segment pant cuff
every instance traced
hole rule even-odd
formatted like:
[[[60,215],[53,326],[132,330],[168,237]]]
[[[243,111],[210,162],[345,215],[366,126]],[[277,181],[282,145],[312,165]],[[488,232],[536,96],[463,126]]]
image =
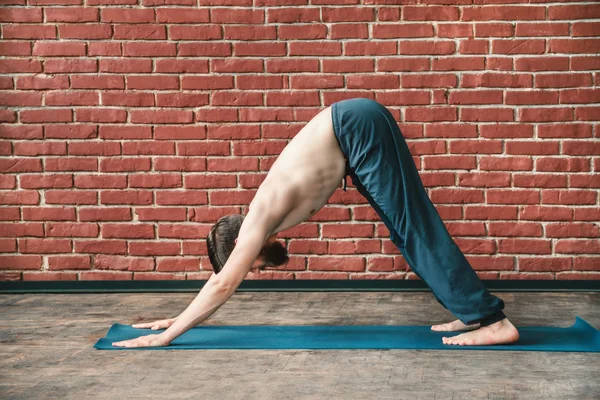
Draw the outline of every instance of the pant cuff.
[[[506,318],[505,314],[501,311],[499,311],[495,313],[480,320],[480,326],[482,327],[491,325]]]

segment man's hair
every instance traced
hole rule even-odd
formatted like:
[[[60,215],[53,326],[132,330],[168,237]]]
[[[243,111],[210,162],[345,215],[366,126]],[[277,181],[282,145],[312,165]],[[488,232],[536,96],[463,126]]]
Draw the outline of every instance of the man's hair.
[[[231,254],[235,246],[235,239],[238,237],[241,226],[245,216],[240,214],[234,214],[221,217],[211,229],[207,237],[207,248],[209,258],[215,273],[220,272]]]
[[[239,232],[246,215],[236,214],[232,214],[220,218],[211,229],[207,237],[207,247],[209,258],[215,273],[219,273],[225,265],[235,246],[235,239],[238,238]],[[264,245],[259,254],[259,258],[265,263],[261,269],[267,266],[281,266],[289,261],[287,250],[281,243],[275,241],[269,244]]]

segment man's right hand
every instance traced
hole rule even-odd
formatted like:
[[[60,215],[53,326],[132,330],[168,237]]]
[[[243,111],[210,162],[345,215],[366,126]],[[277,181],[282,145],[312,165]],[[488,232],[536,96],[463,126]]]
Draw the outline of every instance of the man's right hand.
[[[168,319],[158,320],[153,322],[136,324],[132,325],[133,328],[142,329],[147,329],[149,328],[153,330],[163,329],[167,329],[168,328],[175,322],[176,318],[170,318],[172,319]]]

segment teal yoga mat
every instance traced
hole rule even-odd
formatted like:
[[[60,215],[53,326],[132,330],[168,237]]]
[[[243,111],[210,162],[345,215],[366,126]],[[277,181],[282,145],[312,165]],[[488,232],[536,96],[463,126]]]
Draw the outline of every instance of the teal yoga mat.
[[[156,350],[211,349],[411,349],[444,350],[496,350],[519,351],[576,352],[600,352],[600,332],[578,316],[574,325],[568,328],[550,327],[519,327],[520,338],[517,343],[509,345],[479,346],[451,346],[442,344],[442,336],[452,336],[459,333],[437,332],[431,331],[429,326],[206,326],[199,326],[191,329],[173,341],[170,346],[151,348]],[[94,347],[103,350],[146,350],[150,348],[127,348],[113,347],[112,343],[145,335],[158,333],[162,330],[136,329],[126,325],[116,324],[111,327],[106,336],[98,341]]]

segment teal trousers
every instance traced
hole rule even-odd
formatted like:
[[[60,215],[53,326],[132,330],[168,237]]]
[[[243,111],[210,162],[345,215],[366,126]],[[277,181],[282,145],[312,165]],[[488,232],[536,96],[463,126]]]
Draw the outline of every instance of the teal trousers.
[[[332,116],[335,135],[346,158],[346,172],[359,192],[368,200],[390,232],[390,239],[398,248],[414,273],[428,285],[438,302],[466,324],[480,323],[485,326],[503,319],[504,301],[490,294],[448,232],[441,218],[426,192],[409,149],[393,116],[384,106],[372,100],[357,97],[332,104]]]

